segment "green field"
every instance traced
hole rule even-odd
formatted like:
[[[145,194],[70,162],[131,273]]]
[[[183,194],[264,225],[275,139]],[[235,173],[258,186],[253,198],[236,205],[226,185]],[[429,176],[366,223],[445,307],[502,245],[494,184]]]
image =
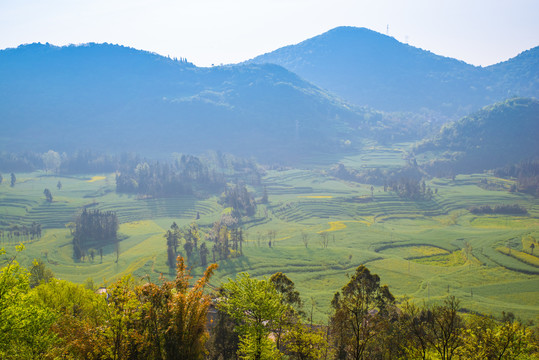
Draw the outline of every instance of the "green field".
[[[539,313],[539,248],[530,256],[529,242],[539,238],[539,199],[524,194],[485,190],[477,186],[481,179],[504,182],[484,174],[457,176],[455,180],[433,179],[426,184],[439,191],[432,200],[414,201],[401,199],[395,194],[375,186],[373,199],[369,185],[345,182],[326,175],[324,166],[312,159],[308,169],[268,171],[263,180],[269,195],[269,204],[259,206],[255,217],[244,221],[247,237],[243,257],[222,261],[212,283],[216,285],[239,272],[247,271],[254,276],[268,276],[279,271],[287,274],[295,283],[309,310],[314,302],[317,321],[326,321],[332,295],[347,282],[347,277],[359,264],[366,264],[401,300],[406,297],[419,302],[439,301],[449,294],[457,296],[465,309],[496,315],[508,310],[525,319],[535,319]],[[153,281],[170,270],[166,265],[166,244],[163,234],[174,220],[181,226],[193,222],[198,211],[201,218],[197,221],[202,230],[220,217],[224,210],[216,197],[201,199],[190,196],[168,199],[144,199],[115,193],[114,174],[98,174],[76,177],[61,177],[43,173],[17,174],[17,184],[12,189],[6,181],[0,185],[0,226],[4,231],[2,246],[9,248],[20,242],[26,243],[26,250],[18,258],[27,266],[33,258],[42,258],[59,278],[82,283],[90,278],[98,284],[113,280],[122,274],[132,273],[140,279],[148,275]],[[112,248],[104,248],[104,256],[81,262],[74,262],[70,233],[65,227],[84,206],[117,212],[122,238],[118,264]],[[347,155],[339,159],[348,167],[387,167],[403,165],[401,148],[366,147],[360,155]],[[528,216],[474,215],[466,210],[473,205],[519,204],[528,209]],[[30,224],[35,221],[41,223],[45,230],[41,239],[9,238],[4,234],[10,225]],[[51,190],[55,201],[47,203],[43,194],[45,187]],[[321,231],[329,234],[329,245],[325,249],[321,243]],[[276,231],[276,239],[269,248],[268,231]],[[201,274],[202,268],[195,263],[194,274]],[[307,248],[302,241],[302,234],[308,234]],[[55,186],[60,179],[63,186],[59,191]],[[261,196],[262,188],[256,188],[257,196]]]

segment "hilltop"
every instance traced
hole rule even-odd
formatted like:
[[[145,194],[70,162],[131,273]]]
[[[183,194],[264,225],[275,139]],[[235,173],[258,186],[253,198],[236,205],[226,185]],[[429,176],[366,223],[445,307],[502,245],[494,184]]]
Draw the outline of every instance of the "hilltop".
[[[338,27],[325,33],[306,40],[298,44],[287,46],[254,58],[246,63],[272,63],[280,65],[322,88],[326,89],[348,101],[386,111],[416,111],[433,110],[444,115],[454,117],[463,116],[486,105],[503,100],[509,96],[537,97],[539,93],[539,49],[535,48],[505,62],[484,68],[470,65],[458,60],[437,55],[425,50],[402,43],[391,37],[364,28],[346,27]]]
[[[341,101],[278,65],[258,64],[200,68],[184,60],[171,59],[155,54],[112,44],[88,44],[80,46],[58,47],[46,44],[33,44],[0,51],[0,116],[6,120],[1,137],[1,150],[15,151],[26,150],[45,151],[52,148],[61,152],[84,148],[96,148],[106,151],[133,151],[161,155],[172,152],[194,152],[213,149],[260,157],[285,159],[318,150],[329,150],[338,144],[339,134],[346,131],[346,122],[362,122],[361,111],[353,110]]]

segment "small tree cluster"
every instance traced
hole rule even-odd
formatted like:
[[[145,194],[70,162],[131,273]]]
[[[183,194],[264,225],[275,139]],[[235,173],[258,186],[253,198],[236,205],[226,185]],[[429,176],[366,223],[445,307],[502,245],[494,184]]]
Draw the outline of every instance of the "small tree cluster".
[[[238,257],[243,255],[243,248],[244,236],[242,228],[238,227],[236,223],[230,224],[230,227],[226,225],[226,222],[222,219],[214,223],[212,228],[207,235],[207,240],[213,243],[212,250],[212,257],[214,262],[220,260],[225,260],[231,257]]]
[[[174,267],[174,261],[180,253],[184,253],[189,261],[191,261],[193,264],[197,262],[197,252],[200,257],[200,262],[203,266],[207,266],[207,260],[208,250],[205,244],[203,243],[199,246],[201,236],[199,228],[196,223],[191,223],[191,224],[180,229],[174,221],[169,230],[168,229],[164,236],[167,242],[167,262],[170,267]],[[183,252],[179,248],[183,247]]]
[[[73,232],[73,237],[74,259],[80,259],[86,256],[87,250],[92,247],[98,247],[106,245],[118,243],[117,233],[119,226],[118,218],[115,212],[102,212],[99,210],[87,210],[86,207],[76,219],[75,224],[75,228]]]
[[[227,186],[224,192],[221,197],[221,203],[226,207],[231,207],[233,210],[232,216],[236,218],[240,218],[243,216],[253,216],[256,212],[256,202],[253,194],[249,192],[244,184],[236,184],[234,187]]]
[[[406,178],[402,177],[397,181],[393,181],[388,184],[389,188],[393,191],[398,194],[398,196],[406,199],[419,200],[431,200],[434,194],[431,187],[426,185],[425,181],[420,181],[414,178]]]
[[[52,203],[53,199],[53,197],[51,191],[47,188],[45,188],[44,191],[44,195],[46,199],[47,202]]]

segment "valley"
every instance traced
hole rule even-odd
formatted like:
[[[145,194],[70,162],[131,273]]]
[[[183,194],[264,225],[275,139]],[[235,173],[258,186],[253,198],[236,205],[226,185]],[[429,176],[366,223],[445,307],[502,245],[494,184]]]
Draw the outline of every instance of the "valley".
[[[498,178],[488,173],[461,175],[450,178],[432,178],[425,183],[435,194],[429,199],[404,199],[385,187],[341,180],[329,175],[328,159],[316,158],[302,166],[264,171],[260,185],[248,186],[258,200],[266,189],[268,197],[267,204],[258,203],[255,216],[241,218],[240,225],[245,233],[242,256],[216,261],[220,265],[210,284],[217,286],[245,270],[255,277],[268,277],[277,272],[283,272],[293,281],[317,321],[324,321],[329,315],[332,294],[340,288],[346,275],[363,263],[379,275],[401,302],[408,298],[417,304],[443,301],[448,295],[457,296],[466,311],[497,315],[504,311],[511,311],[521,318],[533,320],[539,309],[536,300],[539,296],[539,252],[531,253],[530,244],[539,239],[539,200],[531,195],[508,192],[515,181]],[[229,211],[219,201],[219,197],[187,195],[167,198],[146,198],[135,195],[116,193],[115,173],[62,176],[39,171],[30,173],[17,173],[17,184],[11,188],[5,180],[0,186],[0,214],[3,229],[2,246],[8,250],[21,242],[27,246],[18,261],[29,267],[34,258],[43,260],[58,278],[80,283],[91,281],[97,285],[105,285],[127,274],[133,274],[136,279],[158,281],[160,275],[171,276],[167,261],[165,232],[174,221],[181,227],[196,222],[204,240],[213,223]],[[112,244],[103,248],[103,255],[76,261],[73,257],[72,237],[67,226],[83,208],[115,211],[119,221],[120,253],[118,259]],[[403,155],[410,149],[411,143],[394,144],[391,148],[367,142],[359,153],[335,155],[340,163],[358,171],[365,166],[389,169],[406,164]],[[527,215],[473,214],[468,209],[476,206],[502,204],[519,205],[527,210]],[[44,229],[41,238],[32,240],[29,236],[8,236],[9,226],[40,223]],[[188,262],[195,276],[201,276],[204,269],[197,257]],[[47,202],[43,194],[43,188],[52,189],[53,201]],[[499,185],[492,191],[479,186],[486,182]],[[61,190],[55,187],[60,180]]]
[[[444,359],[539,359],[539,317],[539,47],[533,44],[496,61],[474,65],[411,45],[392,36],[388,23],[383,34],[363,27],[339,26],[304,41],[272,50],[266,44],[237,63],[199,67],[187,59],[135,48],[139,42],[97,43],[85,41],[122,41],[123,37],[92,36],[56,47],[48,37],[29,38],[0,53],[0,359],[214,359]],[[207,48],[197,39],[202,29],[186,27],[163,45],[184,48],[186,37]],[[151,50],[171,29],[166,22],[144,35]],[[202,30],[218,40],[216,30],[204,5]],[[231,37],[239,44],[253,28],[238,19],[243,30]],[[484,39],[461,55],[484,55]],[[459,16],[442,15],[462,22],[472,6],[460,4]],[[489,18],[481,5],[481,14],[473,15],[474,35],[482,26],[476,20]],[[134,30],[117,24],[121,16],[114,10],[114,27],[128,34]],[[275,38],[280,36],[266,18],[260,24]],[[497,51],[504,37],[492,34]],[[129,13],[147,5],[129,3]],[[466,40],[455,35],[452,24],[451,42]],[[171,13],[174,25],[186,22]],[[408,4],[393,8],[400,13]]]

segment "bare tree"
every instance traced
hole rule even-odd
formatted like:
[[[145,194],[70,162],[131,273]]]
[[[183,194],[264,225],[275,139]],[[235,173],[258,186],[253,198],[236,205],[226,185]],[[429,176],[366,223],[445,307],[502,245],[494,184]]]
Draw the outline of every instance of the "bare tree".
[[[327,248],[328,246],[329,240],[329,236],[328,232],[324,231],[322,232],[319,233],[319,234],[321,238],[321,243],[323,248]]]
[[[460,307],[460,302],[453,296],[451,296],[445,300],[444,305],[437,305],[429,309],[430,315],[427,324],[427,330],[432,335],[426,339],[440,356],[441,360],[451,360],[455,355],[456,351],[462,344],[461,334],[464,330],[464,324],[462,318],[457,314]]]
[[[306,248],[308,248],[309,238],[309,234],[302,231],[301,234],[302,241]]]
[[[114,251],[116,255],[116,263],[118,263],[120,254],[120,242],[117,238],[114,244]]]

